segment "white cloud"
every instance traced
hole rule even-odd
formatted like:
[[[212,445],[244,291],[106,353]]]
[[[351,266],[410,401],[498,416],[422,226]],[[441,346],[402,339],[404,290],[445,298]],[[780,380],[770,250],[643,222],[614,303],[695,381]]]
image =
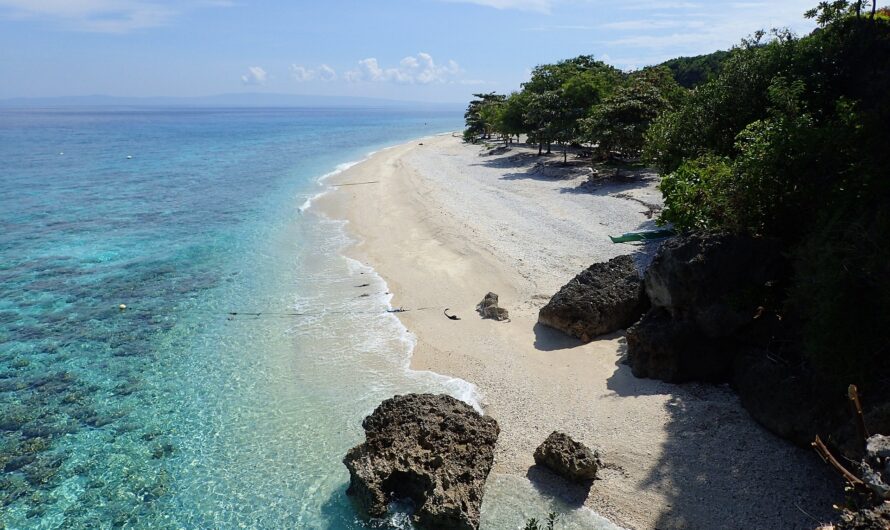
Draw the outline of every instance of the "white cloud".
[[[294,64],[293,63],[290,67],[292,76],[296,81],[301,82],[311,81],[315,78],[316,74],[314,70],[305,68],[305,67]]]
[[[318,78],[324,81],[333,81],[337,79],[337,75],[335,70],[326,64],[322,64],[318,69]]]
[[[727,49],[739,43],[741,39],[760,29],[781,28],[788,27],[799,34],[808,33],[814,26],[813,21],[805,20],[802,14],[812,4],[812,0],[786,0],[782,2],[739,1],[727,3],[721,10],[703,9],[700,3],[660,1],[623,5],[624,10],[646,7],[650,12],[645,17],[603,24],[599,28],[603,33],[603,39],[596,44],[613,52],[614,64],[623,68],[633,68],[657,63],[672,57],[696,55],[720,49]]]
[[[69,30],[106,33],[125,33],[130,31],[164,25],[183,11],[192,9],[229,7],[233,5],[229,0],[190,0],[173,3],[156,0],[0,0],[0,18],[19,20],[47,20]]]
[[[549,13],[556,0],[443,0],[450,2],[470,3],[498,9],[513,9],[527,11],[533,11],[545,13]]]
[[[320,65],[317,69],[304,67],[304,66],[293,64],[290,67],[291,74],[294,79],[299,82],[306,82],[319,80],[327,82],[337,80],[337,75],[335,70],[329,66],[325,64]]]
[[[241,76],[242,82],[247,85],[261,85],[265,84],[268,78],[268,73],[262,68],[258,66],[248,67],[248,73]]]
[[[382,82],[386,81],[407,84],[427,84],[448,82],[463,72],[455,60],[450,60],[443,64],[437,64],[429,53],[420,52],[415,56],[407,56],[400,61],[398,67],[382,68],[376,58],[368,58],[358,61],[358,68],[345,72],[344,77],[348,82]]]
[[[523,31],[547,32],[554,31],[586,31],[596,29],[596,26],[584,25],[543,25],[523,29]]]

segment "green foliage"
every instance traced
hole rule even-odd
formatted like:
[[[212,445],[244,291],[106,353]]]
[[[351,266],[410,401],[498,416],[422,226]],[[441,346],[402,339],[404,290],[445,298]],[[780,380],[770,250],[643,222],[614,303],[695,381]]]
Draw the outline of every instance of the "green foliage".
[[[559,518],[558,514],[554,512],[550,512],[545,522],[540,522],[535,518],[530,518],[526,523],[524,530],[555,530],[555,525]]]
[[[681,57],[669,60],[660,65],[669,69],[677,83],[681,86],[687,88],[693,88],[717,77],[721,69],[723,64],[727,59],[731,52],[727,51],[717,51],[709,54],[690,57]]]
[[[465,141],[474,142],[481,138],[488,138],[494,129],[495,121],[498,114],[497,108],[504,102],[506,96],[492,92],[483,94],[474,94],[475,99],[470,102],[464,115],[466,126],[463,136]]]
[[[630,75],[626,83],[618,87],[613,94],[600,104],[593,107],[589,116],[581,122],[581,131],[580,138],[588,142],[597,144],[597,149],[602,157],[616,151],[624,156],[634,158],[639,156],[643,149],[645,134],[653,120],[660,114],[683,100],[685,93],[677,84],[668,70],[662,66],[641,70]]]
[[[751,233],[782,238],[796,263],[786,306],[802,321],[806,360],[826,384],[839,387],[854,382],[874,393],[889,393],[886,330],[890,322],[886,308],[890,306],[890,174],[890,150],[886,149],[890,132],[890,21],[858,15],[850,2],[823,2],[812,14],[824,27],[801,39],[780,31],[767,43],[761,33],[732,52],[716,78],[694,89],[686,102],[656,118],[647,135],[645,155],[665,172],[661,185],[666,207],[660,220],[678,228]]]
[[[611,94],[623,81],[624,77],[619,70],[589,56],[581,56],[553,64],[540,65],[533,70],[530,80],[522,86],[521,91],[515,92],[508,97],[492,93],[486,94],[475,94],[465,113],[466,127],[464,138],[468,141],[491,138],[494,133],[506,138],[524,133],[532,141],[549,148],[553,142],[567,145],[577,139],[581,120],[588,114],[589,110]]]
[[[805,12],[805,18],[814,18],[820,26],[824,27],[832,23],[840,21],[843,18],[851,14],[851,2],[848,0],[834,0],[830,1],[821,1],[818,6]]]
[[[665,207],[659,220],[661,224],[671,223],[679,227],[697,230],[712,230],[735,224],[735,214],[729,202],[733,180],[732,168],[728,159],[714,155],[705,155],[701,157],[686,161],[675,171],[664,176],[660,184],[663,195],[672,197],[670,203]]]
[[[890,215],[884,202],[882,209],[871,208],[860,203],[852,203],[847,207],[824,213],[824,217],[812,233],[807,236],[797,251],[797,280],[790,297],[795,309],[807,317],[804,323],[805,347],[810,361],[829,391],[841,396],[846,385],[853,383],[870,395],[872,402],[890,399],[890,357],[888,353],[887,332],[890,326],[890,247],[887,243],[890,236]]]
[[[644,156],[664,172],[674,171],[684,160],[692,159],[709,152],[728,157],[735,153],[736,134],[753,121],[767,117],[769,104],[767,89],[775,76],[780,75],[790,62],[797,42],[788,35],[779,33],[773,41],[765,45],[761,43],[762,34],[757,34],[753,40],[747,41],[733,52],[724,64],[721,74],[715,79],[693,90],[685,104],[674,111],[663,113],[653,124],[648,134]]]
[[[577,137],[581,119],[585,116],[590,108],[609,95],[622,78],[618,70],[590,56],[581,56],[553,64],[540,65],[533,70],[531,78],[522,88],[525,105],[524,119],[527,133],[532,140],[549,147],[551,142],[569,143]]]

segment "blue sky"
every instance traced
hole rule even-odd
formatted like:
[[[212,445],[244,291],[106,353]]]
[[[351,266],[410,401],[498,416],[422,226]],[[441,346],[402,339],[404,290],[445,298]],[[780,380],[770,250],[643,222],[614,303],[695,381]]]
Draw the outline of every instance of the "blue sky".
[[[804,34],[814,26],[801,15],[817,0],[614,0],[291,0],[0,0],[0,98],[104,94],[120,96],[196,96],[240,92],[257,92],[364,96],[411,100],[463,102],[474,92],[515,90],[535,65],[589,53],[623,69],[633,69],[680,55],[694,55],[730,47],[759,28],[787,27]]]

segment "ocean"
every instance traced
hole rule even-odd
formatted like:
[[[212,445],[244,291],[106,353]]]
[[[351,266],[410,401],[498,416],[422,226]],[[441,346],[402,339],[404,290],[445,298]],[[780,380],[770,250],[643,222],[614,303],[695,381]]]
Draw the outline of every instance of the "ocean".
[[[72,109],[0,110],[0,509],[0,528],[296,528],[341,529],[407,527],[402,513],[370,527],[359,520],[345,492],[349,476],[341,461],[346,451],[363,439],[361,420],[383,399],[405,392],[447,392],[478,407],[478,391],[468,382],[408,368],[414,338],[391,312],[386,284],[371,268],[341,255],[350,242],[343,223],[312,213],[311,202],[342,169],[377,150],[413,139],[460,129],[461,112],[378,109]],[[525,519],[561,507],[518,478],[492,476],[483,508],[483,528],[521,528]],[[590,527],[594,514],[567,517],[572,527]]]

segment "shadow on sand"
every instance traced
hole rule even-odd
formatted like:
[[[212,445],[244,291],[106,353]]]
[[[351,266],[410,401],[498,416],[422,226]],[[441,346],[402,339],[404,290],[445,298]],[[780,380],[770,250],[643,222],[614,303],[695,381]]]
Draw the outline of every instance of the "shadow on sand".
[[[554,351],[568,349],[580,346],[584,344],[583,342],[562,332],[539,323],[536,323],[533,328],[535,335],[534,347],[540,351]]]
[[[538,155],[527,150],[504,156],[495,156],[501,153],[495,153],[481,162],[473,165],[499,169],[515,169],[516,171],[505,171],[500,178],[504,180],[520,180],[527,179],[549,181],[572,180],[583,174],[589,167],[589,161],[575,157],[570,158],[567,162],[563,163],[561,154],[554,153]]]
[[[617,396],[632,398],[659,395],[670,396],[664,407],[668,418],[660,457],[650,473],[638,484],[641,489],[654,489],[666,494],[669,508],[659,514],[655,528],[742,528],[744,523],[755,521],[753,528],[810,529],[831,518],[831,506],[841,488],[837,479],[812,451],[797,447],[776,437],[756,424],[740,404],[737,395],[729,386],[692,383],[676,385],[655,380],[635,378],[626,362],[627,341],[621,340],[621,357],[616,363],[617,369],[607,381],[607,388]]]
[[[544,467],[536,464],[527,469],[526,477],[540,494],[560,501],[573,509],[583,506],[595,481],[589,481],[582,483],[575,483],[565,480]]]
[[[564,187],[560,189],[560,193],[583,194],[601,196],[614,195],[636,189],[648,187],[658,180],[658,174],[648,168],[642,170],[624,171],[620,177],[606,177],[599,179],[584,181],[573,187]]]

